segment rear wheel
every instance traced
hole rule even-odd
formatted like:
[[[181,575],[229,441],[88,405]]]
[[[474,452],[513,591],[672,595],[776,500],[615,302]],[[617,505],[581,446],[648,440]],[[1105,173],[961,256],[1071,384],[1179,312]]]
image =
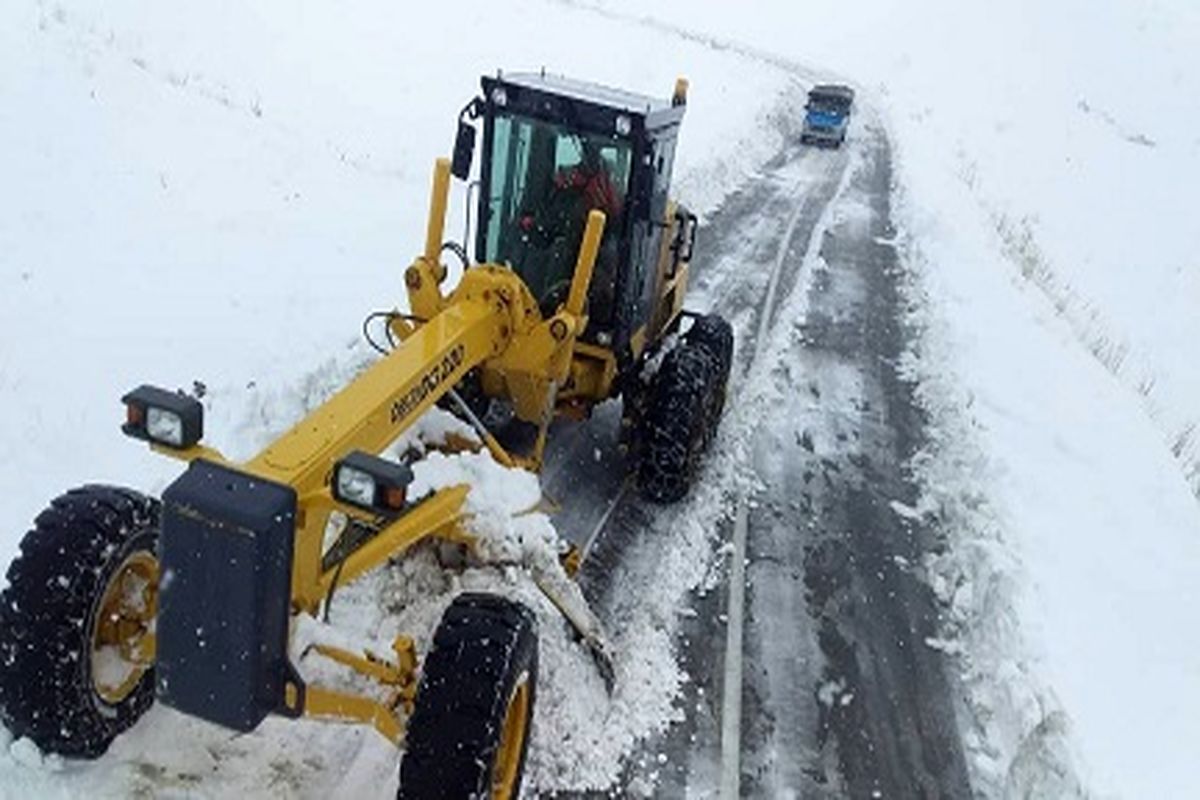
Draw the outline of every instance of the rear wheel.
[[[696,476],[701,456],[714,435],[723,408],[732,354],[732,332],[727,323],[718,316],[699,317],[679,345],[666,356],[650,388],[648,401],[641,421],[639,439],[638,484],[643,497],[654,502],[672,503],[685,496]]]
[[[42,750],[71,757],[94,758],[104,753],[114,738],[136,722],[153,702],[154,621],[157,599],[158,563],[155,551],[159,527],[159,502],[129,490],[89,485],[58,498],[39,517],[21,544],[21,555],[11,563],[7,573],[9,584],[0,596],[0,717],[15,736],[31,738]]]
[[[461,594],[445,612],[434,639],[433,648],[425,660],[414,709],[407,729],[405,753],[400,768],[399,799],[414,800],[429,798],[494,798],[501,800],[518,797],[528,743],[536,692],[537,654],[536,624],[532,614],[526,607],[492,594]]]
[[[734,340],[732,328],[728,322],[718,315],[711,314],[697,317],[684,337],[686,341],[706,350],[715,361],[715,379],[710,393],[707,423],[707,431],[710,436],[714,433],[723,410],[727,392],[728,380],[732,364]]]

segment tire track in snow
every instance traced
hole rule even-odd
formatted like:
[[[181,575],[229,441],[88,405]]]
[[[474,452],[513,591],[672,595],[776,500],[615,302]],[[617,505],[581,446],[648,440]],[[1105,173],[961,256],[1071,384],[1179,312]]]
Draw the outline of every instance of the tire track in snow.
[[[736,501],[733,526],[731,564],[728,586],[726,643],[725,647],[721,737],[721,778],[719,796],[725,800],[735,800],[740,794],[742,734],[741,730],[744,644],[743,637],[745,605],[745,569],[749,511],[746,497],[742,494]],[[760,363],[767,343],[769,330],[778,312],[778,291],[785,261],[793,249],[795,235],[806,205],[798,203],[788,222],[779,246],[759,315],[759,320],[748,372]],[[828,222],[828,210],[842,192],[847,166],[843,165],[837,189],[808,236],[809,244],[798,268],[802,270],[811,260],[813,243],[821,237]]]
[[[890,215],[891,164],[889,146],[882,130],[867,129],[856,146],[862,156],[845,201],[834,208],[834,223],[818,242],[820,259],[800,316],[778,331],[782,349],[770,358],[774,388],[769,399],[782,424],[761,427],[754,446],[754,467],[766,487],[750,517],[750,613],[759,634],[747,652],[759,668],[751,687],[763,710],[747,749],[758,757],[749,794],[775,796],[789,794],[866,797],[969,797],[971,792],[955,716],[956,688],[942,653],[927,644],[938,631],[938,605],[919,570],[925,556],[941,547],[937,531],[902,514],[918,493],[905,468],[924,438],[924,423],[908,385],[897,373],[897,361],[911,333],[904,328]],[[801,770],[793,746],[809,735],[795,709],[816,706],[822,750]],[[805,637],[818,641],[824,664],[816,686],[793,677],[802,648],[794,642]]]

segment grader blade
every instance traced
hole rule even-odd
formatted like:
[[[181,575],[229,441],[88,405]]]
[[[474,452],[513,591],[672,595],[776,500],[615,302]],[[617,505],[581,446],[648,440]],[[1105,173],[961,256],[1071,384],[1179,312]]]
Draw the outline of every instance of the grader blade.
[[[608,692],[612,692],[615,681],[615,669],[611,646],[599,619],[589,606],[578,585],[559,569],[536,563],[529,569],[539,590],[549,599],[572,626],[593,658]]]

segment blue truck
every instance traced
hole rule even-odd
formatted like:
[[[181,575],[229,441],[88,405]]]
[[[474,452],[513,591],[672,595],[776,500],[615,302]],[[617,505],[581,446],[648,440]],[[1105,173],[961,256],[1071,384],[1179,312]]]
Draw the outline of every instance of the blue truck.
[[[810,90],[805,108],[806,112],[801,133],[801,143],[807,144],[811,143],[839,147],[845,140],[849,119],[854,97],[854,90],[842,85],[818,85]]]

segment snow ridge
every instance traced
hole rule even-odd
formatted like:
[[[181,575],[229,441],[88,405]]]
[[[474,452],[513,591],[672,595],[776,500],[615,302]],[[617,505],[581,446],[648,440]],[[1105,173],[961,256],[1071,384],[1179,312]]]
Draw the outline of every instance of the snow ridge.
[[[905,214],[899,213],[898,251],[907,268],[900,286],[911,309],[906,323],[914,332],[900,372],[915,385],[916,400],[928,416],[928,442],[910,466],[922,490],[916,507],[904,511],[931,520],[947,539],[943,553],[928,556],[921,566],[943,609],[940,639],[927,641],[955,663],[963,691],[959,715],[974,792],[983,797],[1034,797],[1081,798],[1087,796],[1077,776],[1069,722],[1056,696],[1035,667],[1016,611],[1019,595],[1025,591],[1023,564],[1005,535],[1007,522],[987,494],[995,470],[978,441],[968,393],[948,368],[948,345],[940,330],[942,324],[921,282],[929,267],[920,246],[904,229]],[[899,186],[893,196],[902,210],[908,198]]]

